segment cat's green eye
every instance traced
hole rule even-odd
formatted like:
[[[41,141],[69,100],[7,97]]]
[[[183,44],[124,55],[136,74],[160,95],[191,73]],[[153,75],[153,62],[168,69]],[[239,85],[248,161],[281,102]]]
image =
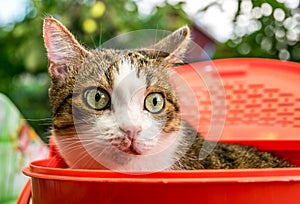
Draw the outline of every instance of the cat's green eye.
[[[154,114],[159,113],[164,109],[165,105],[165,100],[163,95],[159,93],[150,93],[145,99],[144,105],[146,110]]]
[[[87,90],[86,91],[84,95],[86,102],[90,107],[96,110],[102,110],[108,107],[109,107],[110,103],[110,97],[108,93],[105,90],[96,88],[92,88]]]

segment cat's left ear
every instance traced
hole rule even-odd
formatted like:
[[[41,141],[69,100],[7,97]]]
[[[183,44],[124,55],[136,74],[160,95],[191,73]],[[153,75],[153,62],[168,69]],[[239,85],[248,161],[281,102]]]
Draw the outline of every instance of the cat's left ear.
[[[171,65],[183,63],[183,59],[187,51],[190,41],[190,31],[189,27],[185,26],[183,26],[166,37],[164,38],[150,48],[157,50],[155,51],[160,51],[165,54],[165,59]]]
[[[86,58],[89,53],[75,38],[65,26],[57,20],[52,17],[48,17],[44,19],[43,34],[44,40],[48,55],[49,65],[48,71],[52,79],[62,83],[70,76],[70,72],[80,67],[82,63],[84,58]]]

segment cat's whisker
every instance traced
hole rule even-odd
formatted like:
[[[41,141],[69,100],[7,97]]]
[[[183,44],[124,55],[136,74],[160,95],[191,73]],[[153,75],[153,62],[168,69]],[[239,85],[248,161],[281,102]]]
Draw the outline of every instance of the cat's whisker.
[[[77,156],[78,156],[80,155],[76,155],[80,153],[81,154],[86,154],[84,152],[78,151],[80,148],[80,146],[74,145],[76,146],[64,148],[64,153],[67,154],[73,155],[73,154]]]
[[[52,118],[34,118],[36,119],[30,118],[26,118],[22,119],[22,120],[33,123],[36,123],[40,126],[47,126],[47,127],[51,125],[52,123]]]
[[[90,159],[90,157],[83,153],[79,153],[78,156],[79,159],[73,163],[71,167],[73,168],[77,166],[78,163],[80,167],[82,164],[82,162],[87,161],[85,160]]]
[[[75,140],[69,139],[71,140],[63,140],[62,139],[61,144],[67,145],[65,146],[70,146],[78,144],[79,145],[83,144],[86,145],[88,143],[93,143],[96,141],[92,140],[83,140],[85,139],[79,140]]]
[[[51,116],[50,118],[24,118],[25,120],[30,121],[40,121],[45,120],[52,121],[52,120]]]
[[[95,151],[96,154],[97,152],[96,157],[97,158],[103,158],[103,156],[106,152],[110,152],[110,148],[108,147],[103,148],[100,152],[97,148]]]
[[[90,166],[87,164],[91,163],[90,165],[92,166],[94,162],[95,159],[98,163],[99,162],[97,158],[102,158],[100,157],[103,153],[105,148],[101,151],[99,153],[99,150],[95,145],[92,149],[91,147],[88,151],[90,156],[91,155],[98,155],[95,157],[96,156],[92,157],[88,156],[84,154],[82,155],[83,156],[79,155],[80,159],[79,159],[74,163],[72,164],[75,166],[79,165],[78,164],[85,166]],[[85,164],[83,163],[81,162],[85,162]]]

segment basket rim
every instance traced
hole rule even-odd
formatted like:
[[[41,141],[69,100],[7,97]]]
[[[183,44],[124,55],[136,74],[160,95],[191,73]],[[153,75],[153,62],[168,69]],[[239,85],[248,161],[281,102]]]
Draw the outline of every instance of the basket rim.
[[[98,170],[76,169],[48,167],[45,164],[49,163],[50,159],[39,160],[31,162],[29,167],[23,169],[24,174],[33,178],[34,179],[42,179],[61,180],[87,182],[107,182],[138,183],[213,183],[251,182],[275,182],[300,181],[300,167],[282,168],[246,169],[198,170],[163,171],[161,172],[140,174],[133,172],[123,173],[106,170]]]

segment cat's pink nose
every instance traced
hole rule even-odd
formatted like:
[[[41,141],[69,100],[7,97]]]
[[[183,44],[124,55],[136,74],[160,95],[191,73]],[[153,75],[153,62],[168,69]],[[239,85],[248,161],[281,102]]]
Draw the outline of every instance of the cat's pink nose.
[[[125,132],[127,136],[133,139],[135,139],[137,135],[141,132],[142,128],[141,125],[126,125],[119,128],[124,132],[124,134]]]

